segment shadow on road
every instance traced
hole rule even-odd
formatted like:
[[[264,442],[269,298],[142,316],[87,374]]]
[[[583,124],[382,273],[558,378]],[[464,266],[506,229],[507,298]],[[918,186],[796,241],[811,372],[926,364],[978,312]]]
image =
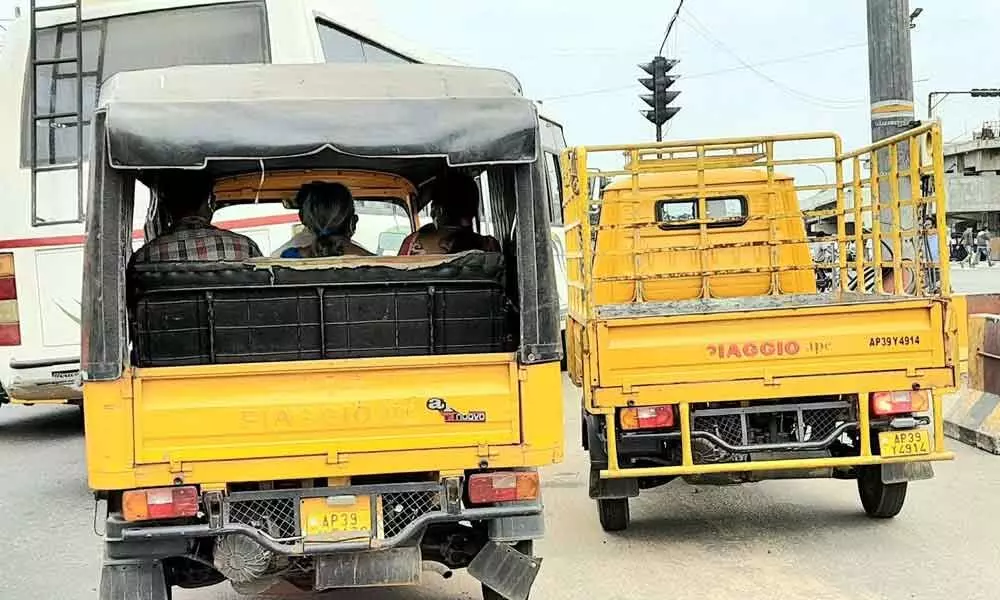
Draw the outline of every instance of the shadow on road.
[[[786,537],[821,535],[832,532],[875,530],[887,525],[888,521],[873,520],[865,516],[859,504],[844,504],[841,494],[817,502],[817,496],[803,496],[800,503],[779,500],[755,485],[717,488],[694,487],[676,481],[658,493],[651,493],[632,503],[632,518],[630,528],[617,536],[627,540],[690,542],[708,545],[759,540],[779,531]]]
[[[723,514],[706,512],[700,515],[670,515],[633,519],[629,530],[618,535],[623,539],[698,542],[712,543],[757,540],[767,536],[777,529],[785,536],[808,533],[814,533],[819,529],[834,531],[874,529],[884,524],[867,518],[863,513],[852,511],[831,511],[827,509],[815,509],[804,513],[800,511],[770,510],[763,518],[760,513],[761,506],[755,511],[742,511]]]
[[[82,413],[78,408],[70,406],[48,407],[20,407],[2,406],[0,410],[0,440],[6,443],[35,442],[43,440],[62,439],[83,436],[83,424]]]
[[[449,581],[425,572],[423,584],[416,586],[407,586],[392,588],[370,588],[316,592],[305,592],[285,583],[279,583],[268,591],[254,595],[239,595],[226,583],[199,591],[191,590],[175,590],[174,596],[175,600],[200,600],[210,598],[214,600],[450,600],[478,598],[478,584],[470,579],[463,582],[458,574]]]

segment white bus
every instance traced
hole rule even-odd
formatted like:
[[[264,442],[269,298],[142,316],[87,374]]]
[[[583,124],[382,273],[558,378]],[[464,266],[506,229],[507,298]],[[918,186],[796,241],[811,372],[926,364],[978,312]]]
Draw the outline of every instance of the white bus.
[[[411,46],[381,30],[349,3],[338,0],[85,0],[77,7],[45,11],[45,3],[22,0],[18,18],[10,26],[0,59],[0,159],[0,192],[3,204],[0,229],[0,403],[79,402],[79,318],[85,217],[81,190],[85,186],[91,117],[101,83],[119,71],[190,64],[357,62],[415,62],[455,64],[453,60]],[[275,213],[271,207],[224,208],[216,216],[216,224],[250,235],[267,255],[290,239],[296,215]],[[543,117],[543,144],[550,187],[550,205],[560,298],[565,313],[565,282],[558,154],[566,146],[561,125]],[[401,214],[380,213],[363,205],[358,209],[367,227],[361,227],[357,241],[373,251],[393,254],[409,221]],[[143,211],[136,210],[135,245],[142,244]],[[82,61],[76,62],[78,19],[82,33]]]

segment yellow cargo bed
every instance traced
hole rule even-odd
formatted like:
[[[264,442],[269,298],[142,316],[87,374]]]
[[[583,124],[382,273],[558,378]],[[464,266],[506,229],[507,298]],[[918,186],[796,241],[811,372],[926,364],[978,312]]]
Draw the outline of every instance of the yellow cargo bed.
[[[904,371],[911,372],[946,367],[946,349],[943,342],[943,304],[932,300],[891,298],[880,302],[861,302],[832,305],[808,305],[802,297],[789,299],[792,308],[717,312],[705,314],[655,314],[655,305],[639,313],[624,306],[602,308],[595,323],[594,376],[599,387],[631,387],[656,384],[683,384],[759,380],[818,375],[834,375],[878,371]]]

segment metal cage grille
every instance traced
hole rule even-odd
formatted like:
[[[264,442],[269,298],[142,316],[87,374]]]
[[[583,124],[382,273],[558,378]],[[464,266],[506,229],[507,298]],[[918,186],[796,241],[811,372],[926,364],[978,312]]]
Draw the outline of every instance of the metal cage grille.
[[[430,512],[441,510],[440,493],[436,491],[417,491],[415,492],[389,493],[382,496],[383,531],[386,538],[390,538],[398,534],[411,523],[421,516]]]
[[[692,431],[702,431],[714,434],[726,442],[733,445],[742,445],[744,442],[744,430],[741,416],[736,414],[702,416],[695,414],[693,418],[693,424]]]
[[[854,423],[850,403],[845,401],[811,402],[796,404],[727,408],[713,408],[692,411],[692,435],[697,438],[704,451],[697,453],[701,459],[695,462],[716,462],[725,456],[732,457],[754,451],[755,446],[765,450],[767,445],[787,443],[800,444],[820,444],[826,441],[825,447],[833,443],[838,428],[843,432],[845,424]],[[725,448],[726,445],[740,449]]]
[[[276,539],[294,538],[301,535],[300,515],[299,506],[302,498],[317,495],[314,493],[287,492],[279,497],[262,494],[243,494],[228,498],[226,502],[225,520],[226,524],[240,524],[255,528]],[[400,490],[397,486],[396,490],[383,493],[371,492],[358,492],[371,496],[375,506],[380,507],[381,527],[380,536],[386,538],[394,537],[419,518],[431,512],[441,510],[441,493],[439,489]]]
[[[241,524],[253,527],[275,538],[291,538],[298,535],[299,529],[297,508],[299,500],[294,498],[273,498],[269,499],[256,499],[235,501],[229,500],[227,523]]]

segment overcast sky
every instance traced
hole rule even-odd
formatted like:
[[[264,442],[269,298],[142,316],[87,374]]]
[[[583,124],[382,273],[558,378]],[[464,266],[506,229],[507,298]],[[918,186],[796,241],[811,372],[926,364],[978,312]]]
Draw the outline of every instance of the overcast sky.
[[[684,138],[825,129],[841,131],[850,147],[869,141],[869,120],[865,0],[687,0],[683,16],[668,46],[668,55],[682,60],[675,70],[684,76],[676,85],[682,110],[672,122],[669,137]],[[509,0],[501,2],[374,0],[383,22],[407,37],[467,62],[508,68],[520,77],[528,94],[543,101],[550,112],[565,123],[570,142],[599,143],[625,141],[652,136],[652,127],[639,114],[641,88],[635,79],[642,75],[636,65],[654,56],[676,2],[672,0],[631,0],[576,2]],[[926,111],[926,95],[930,90],[1000,87],[1000,57],[996,52],[998,0],[911,0],[911,7],[924,7],[913,34],[915,92],[920,116]],[[962,136],[986,119],[1000,119],[1000,101],[951,97],[938,108],[949,137]],[[743,67],[744,63],[763,66],[709,75],[714,72]],[[765,63],[800,56],[788,62]],[[584,95],[595,90],[612,90]]]
[[[865,0],[688,0],[665,54],[682,60],[676,71],[684,77],[674,87],[682,93],[677,103],[683,109],[671,123],[669,138],[684,138],[832,129],[844,135],[848,147],[867,143],[869,134]],[[637,112],[643,107],[637,96],[643,91],[635,79],[643,74],[635,64],[648,61],[657,51],[676,0],[557,1],[553,0],[506,0],[499,2],[460,0],[366,0],[373,11],[398,35],[467,63],[509,69],[521,79],[529,96],[543,100],[547,112],[564,123],[570,143],[607,143],[649,139],[654,129]],[[914,75],[919,116],[925,114],[927,93],[932,90],[1000,87],[1000,60],[996,48],[1000,0],[911,0],[911,7],[925,8],[913,32]],[[967,137],[986,119],[1000,120],[999,100],[951,97],[939,107],[947,139]],[[0,15],[10,15],[13,0],[0,0]]]

